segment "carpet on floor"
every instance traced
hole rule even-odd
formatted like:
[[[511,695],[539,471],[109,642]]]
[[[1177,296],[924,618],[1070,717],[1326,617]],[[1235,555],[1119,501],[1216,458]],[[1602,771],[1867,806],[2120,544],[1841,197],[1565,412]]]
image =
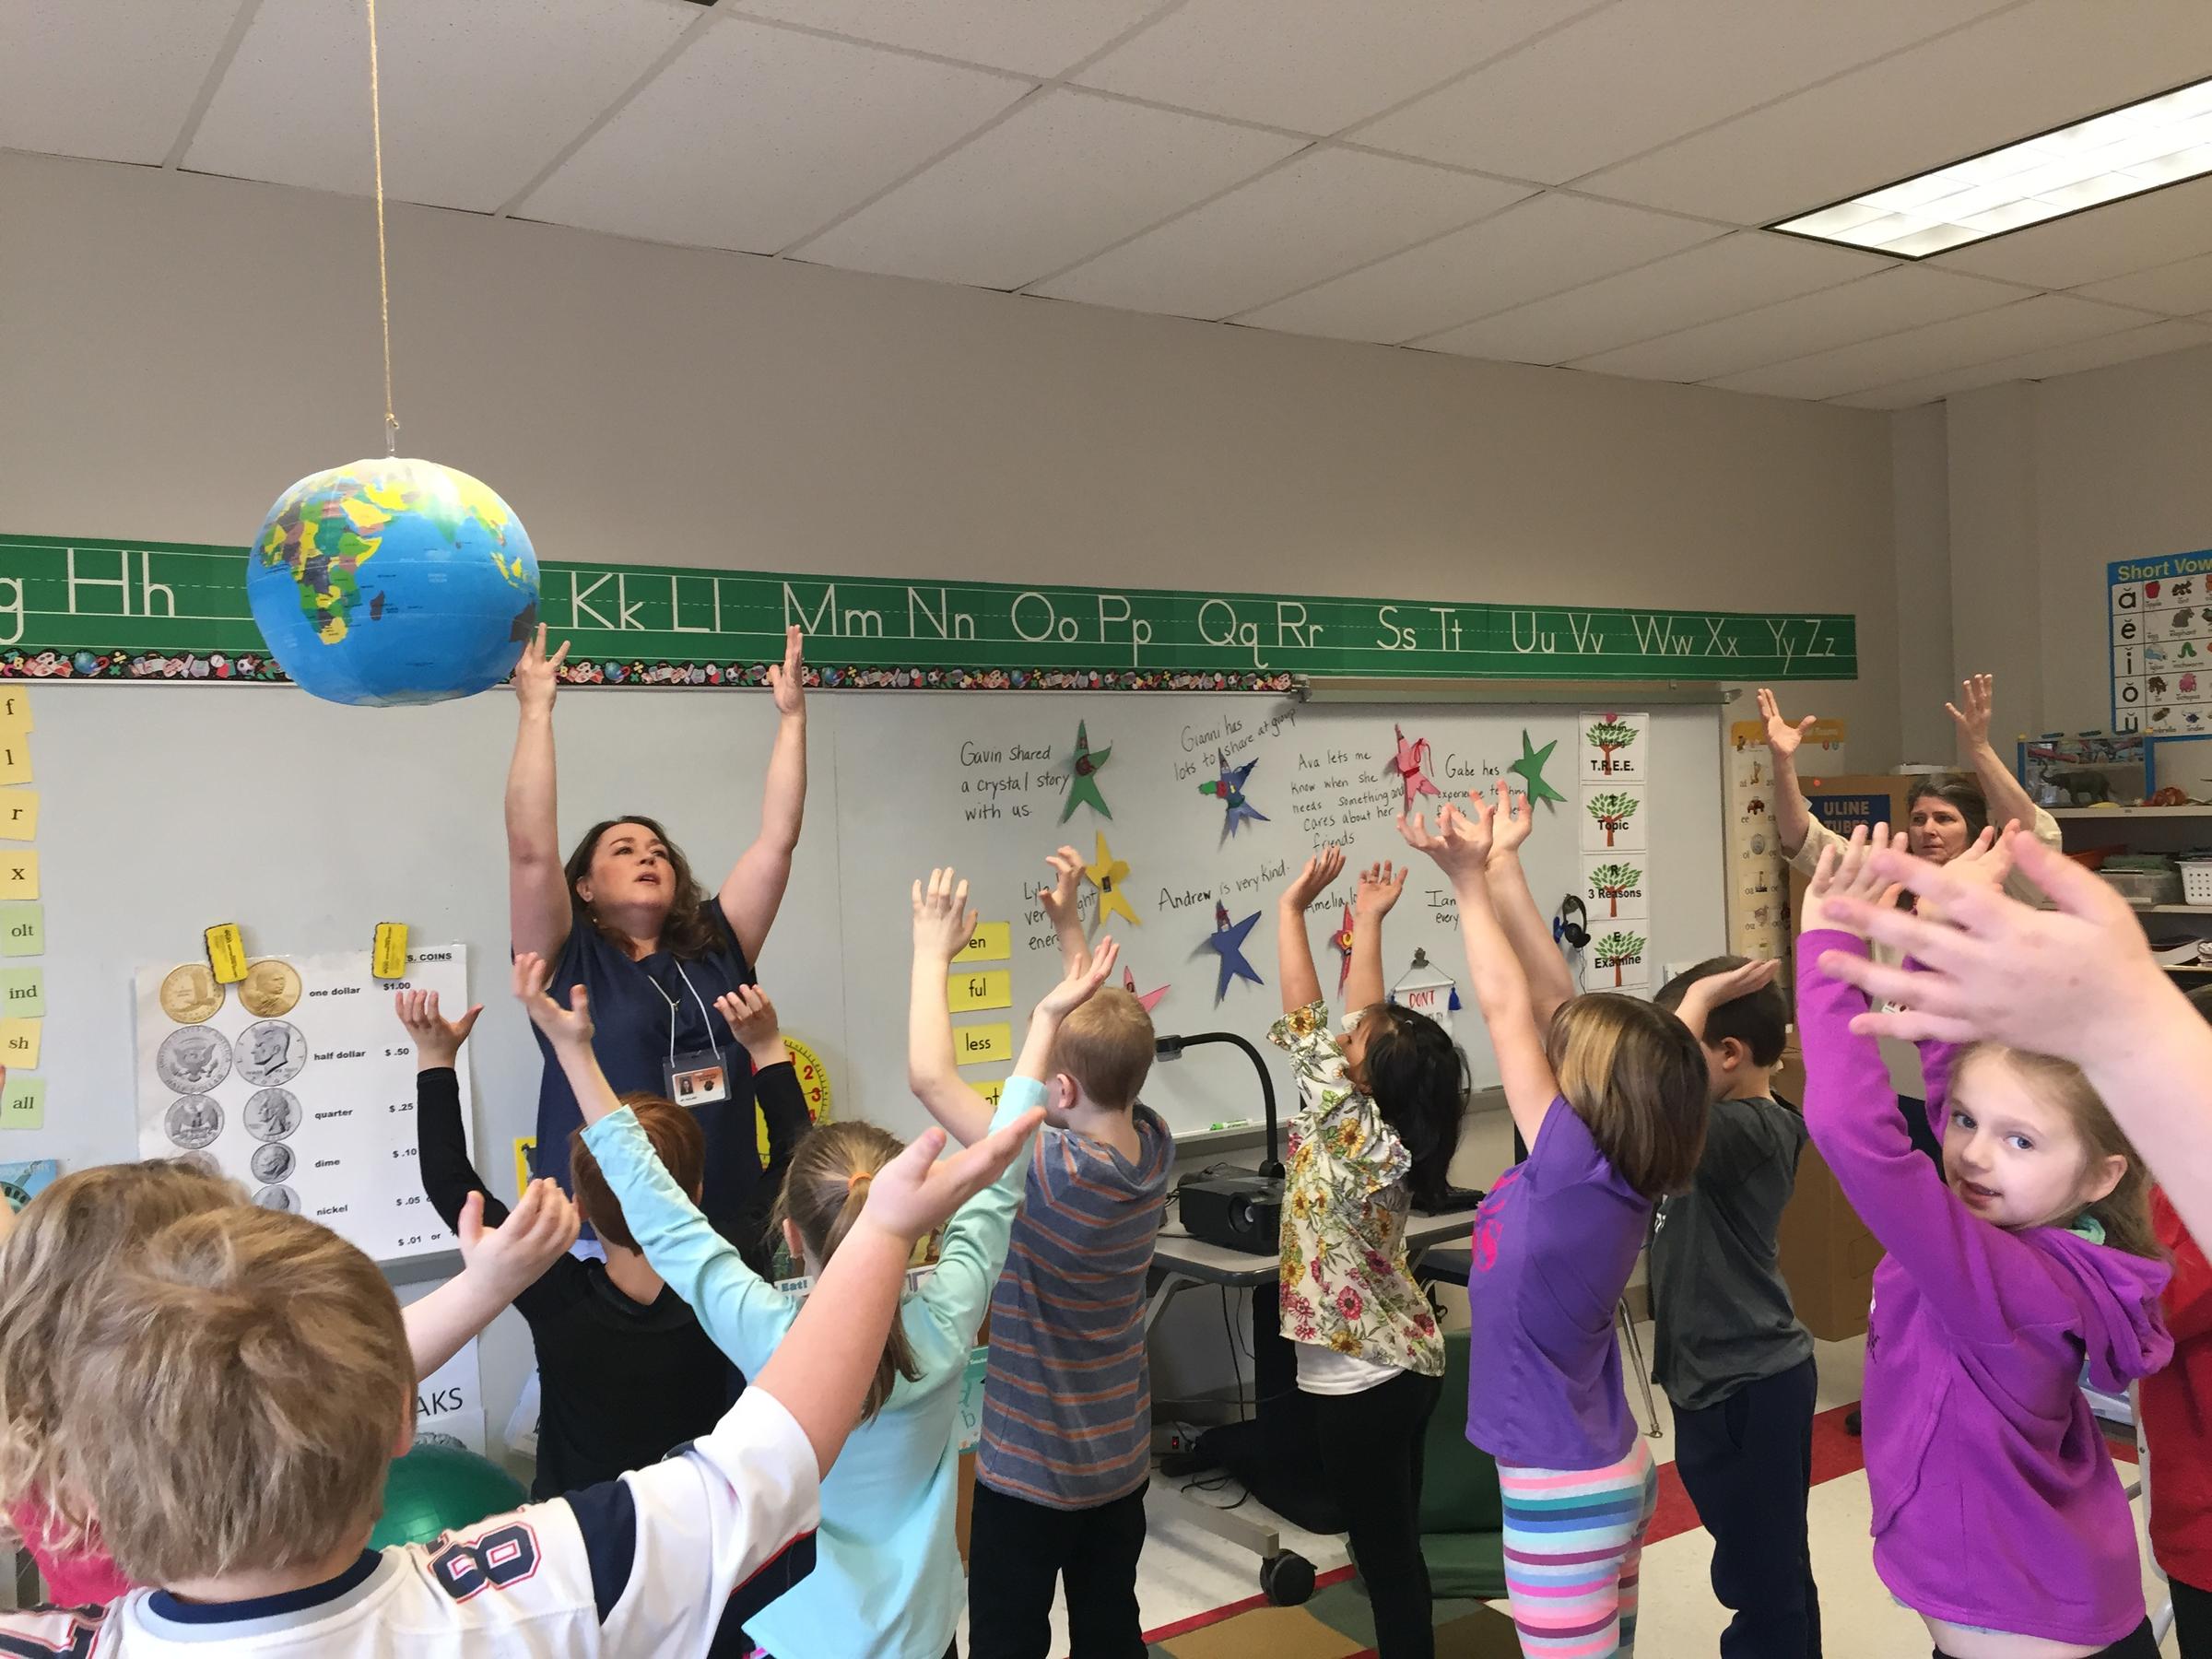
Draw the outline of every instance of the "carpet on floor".
[[[1147,1635],[1150,1659],[1245,1659],[1261,1653],[1272,1659],[1373,1659],[1374,1629],[1368,1603],[1347,1566],[1320,1576],[1312,1599],[1299,1607],[1275,1607],[1259,1595],[1166,1626]],[[1437,1603],[1435,1614],[1438,1659],[1517,1659],[1520,1652],[1511,1618],[1481,1603],[1448,1600]]]

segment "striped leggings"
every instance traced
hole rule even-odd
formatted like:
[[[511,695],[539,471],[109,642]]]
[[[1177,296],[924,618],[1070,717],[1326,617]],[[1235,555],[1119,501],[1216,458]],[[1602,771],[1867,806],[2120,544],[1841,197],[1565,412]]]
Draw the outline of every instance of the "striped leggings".
[[[1586,1471],[1562,1471],[1500,1465],[1505,1571],[1510,1606],[1525,1659],[1605,1659],[1633,1653],[1641,1552],[1656,1501],[1657,1474],[1650,1451],[1640,1438],[1626,1457],[1610,1466]]]

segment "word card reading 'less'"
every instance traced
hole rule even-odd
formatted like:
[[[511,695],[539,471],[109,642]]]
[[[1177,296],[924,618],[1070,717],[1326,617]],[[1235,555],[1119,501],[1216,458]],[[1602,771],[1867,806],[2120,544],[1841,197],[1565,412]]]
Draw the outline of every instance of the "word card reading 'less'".
[[[1012,1053],[1010,1022],[955,1027],[954,1031],[957,1064],[963,1066],[1008,1060]]]

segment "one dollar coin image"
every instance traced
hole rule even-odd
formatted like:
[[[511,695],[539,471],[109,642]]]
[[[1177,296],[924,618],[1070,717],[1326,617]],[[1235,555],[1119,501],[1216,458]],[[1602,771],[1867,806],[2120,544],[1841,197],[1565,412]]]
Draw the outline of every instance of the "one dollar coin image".
[[[226,997],[224,989],[205,963],[188,963],[173,969],[162,981],[159,994],[163,1012],[175,1023],[189,1025],[202,1024],[220,1009]]]
[[[293,1009],[301,995],[301,982],[298,971],[288,963],[277,959],[265,959],[253,964],[239,988],[240,1002],[258,1019],[278,1018]]]

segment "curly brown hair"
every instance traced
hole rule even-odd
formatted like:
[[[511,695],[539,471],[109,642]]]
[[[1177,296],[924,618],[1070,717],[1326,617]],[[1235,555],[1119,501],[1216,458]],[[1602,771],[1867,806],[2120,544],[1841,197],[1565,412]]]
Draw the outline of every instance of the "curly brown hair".
[[[605,925],[578,892],[578,886],[587,876],[601,841],[608,832],[623,825],[636,825],[648,830],[665,849],[671,871],[671,907],[659,941],[661,948],[685,960],[699,960],[712,953],[723,942],[712,911],[715,899],[697,881],[688,859],[655,818],[635,814],[601,820],[586,831],[567,860],[564,868],[571,898],[591,925],[618,947],[627,943],[616,931]]]

